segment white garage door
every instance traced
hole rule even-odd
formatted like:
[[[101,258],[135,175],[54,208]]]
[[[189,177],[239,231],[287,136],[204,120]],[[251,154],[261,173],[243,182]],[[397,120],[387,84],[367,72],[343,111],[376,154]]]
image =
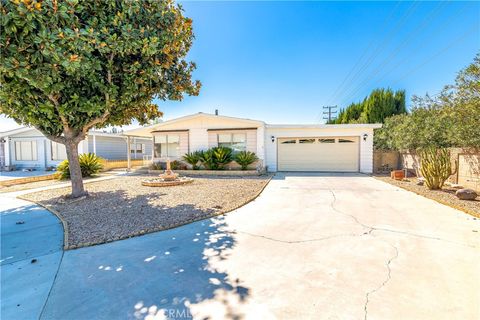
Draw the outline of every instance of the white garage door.
[[[343,172],[355,172],[359,171],[359,137],[314,137],[310,138],[278,138],[278,171],[320,171]]]

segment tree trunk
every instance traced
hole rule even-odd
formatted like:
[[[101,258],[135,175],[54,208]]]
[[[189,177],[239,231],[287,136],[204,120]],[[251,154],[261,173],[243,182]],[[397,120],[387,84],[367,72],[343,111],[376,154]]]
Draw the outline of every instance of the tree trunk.
[[[87,194],[84,189],[82,176],[78,153],[78,142],[70,140],[66,140],[65,143],[67,158],[69,163],[70,179],[71,179],[72,191],[71,197],[74,198],[84,196]]]

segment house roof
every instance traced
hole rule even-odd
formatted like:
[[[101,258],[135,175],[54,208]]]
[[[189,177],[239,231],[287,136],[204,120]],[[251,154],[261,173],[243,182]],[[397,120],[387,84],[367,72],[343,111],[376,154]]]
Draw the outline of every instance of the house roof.
[[[27,127],[21,127],[19,128],[10,130],[2,132],[0,132],[0,137],[5,137],[14,135],[19,134],[30,131],[31,130],[36,130],[35,128]]]
[[[382,123],[376,123],[372,124],[267,124],[266,126],[267,128],[292,129],[343,129],[366,128],[377,129],[382,127]]]
[[[15,135],[30,131],[38,131],[43,137],[43,134],[36,129],[32,127],[23,127],[19,128],[2,132],[0,132],[0,137],[4,137],[15,136]],[[124,136],[120,133],[111,133],[99,131],[91,130],[87,133],[90,135],[103,136],[117,137],[121,137],[124,138]]]
[[[207,118],[217,119],[234,120],[245,123],[251,127],[253,126],[257,127],[266,124],[262,121],[243,118],[232,117],[228,116],[211,114],[207,113],[200,112],[194,114],[181,117],[170,120],[160,123],[149,126],[139,128],[130,130],[123,132],[123,134],[129,136],[149,137],[153,136],[150,134],[154,131],[161,130],[163,127],[180,122],[202,117]]]

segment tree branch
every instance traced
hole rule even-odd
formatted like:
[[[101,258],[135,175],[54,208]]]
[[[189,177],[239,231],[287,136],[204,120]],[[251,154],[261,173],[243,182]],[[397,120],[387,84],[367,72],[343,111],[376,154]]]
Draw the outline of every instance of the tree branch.
[[[65,137],[61,136],[54,136],[47,133],[39,127],[38,126],[34,126],[34,128],[41,132],[44,136],[48,138],[48,139],[58,143],[65,144],[66,140]]]
[[[67,120],[64,115],[62,115],[59,109],[59,107],[58,98],[54,96],[51,94],[49,94],[48,97],[50,101],[52,101],[58,113],[62,123],[63,124],[65,128],[69,128],[69,125]]]

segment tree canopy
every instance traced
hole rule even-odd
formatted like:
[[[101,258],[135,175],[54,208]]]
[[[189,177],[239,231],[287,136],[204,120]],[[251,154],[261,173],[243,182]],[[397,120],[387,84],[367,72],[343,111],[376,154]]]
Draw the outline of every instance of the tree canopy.
[[[351,104],[340,112],[337,118],[331,121],[330,123],[340,124],[355,123],[383,123],[384,119],[393,115],[406,113],[405,100],[405,90],[399,90],[394,92],[390,89],[376,89],[371,92],[372,93],[361,102]]]
[[[0,42],[1,55],[0,60],[0,112],[22,124],[35,127],[52,140],[65,144],[70,162],[70,153],[85,136],[90,128],[112,125],[125,125],[136,119],[142,124],[163,114],[151,100],[181,100],[184,94],[197,95],[201,84],[191,80],[195,64],[184,60],[193,42],[192,20],[183,16],[182,8],[170,0],[134,1],[98,0],[81,1],[75,0],[57,1],[13,0],[2,2],[2,11]],[[76,169],[76,165],[71,163],[70,168]]]
[[[437,95],[433,97],[427,95],[423,97],[413,96],[412,101],[414,106],[409,114],[394,116],[386,119],[383,128],[375,131],[375,148],[380,149],[408,150],[423,149],[430,147],[447,147],[480,148],[480,54],[477,54],[472,63],[458,73],[454,85],[448,85]]]

